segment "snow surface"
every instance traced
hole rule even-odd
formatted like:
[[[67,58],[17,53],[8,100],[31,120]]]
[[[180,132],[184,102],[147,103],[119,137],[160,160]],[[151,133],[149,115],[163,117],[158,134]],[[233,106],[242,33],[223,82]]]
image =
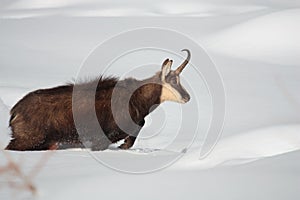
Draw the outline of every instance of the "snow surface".
[[[205,158],[199,159],[200,152],[210,120],[212,109],[210,99],[204,83],[193,78],[192,70],[185,70],[182,76],[191,83],[197,82],[196,96],[202,100],[198,108],[200,124],[195,140],[188,149],[184,149],[191,134],[181,134],[174,148],[167,148],[170,142],[175,141],[180,109],[192,112],[194,108],[190,104],[182,105],[166,103],[147,118],[146,126],[132,149],[125,151],[118,150],[113,147],[105,151],[92,153],[89,151],[76,149],[56,152],[50,155],[50,159],[33,181],[39,190],[36,199],[80,199],[84,198],[139,199],[299,199],[300,195],[300,95],[299,91],[300,81],[299,55],[300,49],[299,1],[281,1],[277,0],[265,1],[252,0],[200,1],[188,0],[184,2],[162,1],[146,1],[142,4],[134,0],[124,2],[114,1],[71,1],[67,0],[61,1],[12,0],[0,2],[0,136],[0,144],[2,148],[8,143],[10,132],[8,128],[9,110],[22,96],[35,89],[50,87],[66,83],[74,78],[82,62],[94,47],[112,36],[124,31],[142,27],[162,27],[184,33],[204,47],[218,68],[223,79],[227,97],[226,108],[226,119],[222,137],[212,152]],[[41,157],[49,155],[49,152],[10,152],[11,156],[22,164],[24,172],[31,171]],[[0,187],[0,199],[31,199],[32,195]],[[156,125],[160,123],[159,117],[167,118],[163,134],[156,134]],[[154,168],[158,171],[139,175],[121,172],[116,170],[143,172]],[[159,63],[168,55],[153,55],[151,62]],[[147,69],[141,76],[145,77],[150,73],[154,73],[158,69]],[[129,62],[125,61],[123,70],[130,69]],[[0,155],[0,166],[6,159]],[[0,175],[0,183],[5,183],[5,179]],[[174,63],[179,63],[178,58],[174,58]],[[107,164],[117,169],[109,168]]]
[[[299,60],[300,52],[300,37],[299,39],[300,29],[299,23],[300,17],[300,9],[293,9],[289,10],[280,11],[264,15],[233,26],[209,36],[206,41],[208,48],[219,53],[247,59],[273,63],[281,65],[294,65],[299,66],[300,62]]]

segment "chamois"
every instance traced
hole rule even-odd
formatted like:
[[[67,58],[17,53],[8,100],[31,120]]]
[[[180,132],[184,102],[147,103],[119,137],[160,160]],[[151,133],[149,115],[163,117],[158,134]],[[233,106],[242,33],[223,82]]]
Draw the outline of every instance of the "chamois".
[[[90,148],[93,150],[102,150],[107,149],[109,145],[124,139],[124,143],[118,147],[122,149],[128,149],[134,144],[135,140],[144,124],[144,118],[161,103],[165,101],[174,101],[180,103],[185,103],[190,100],[190,96],[181,84],[179,75],[188,63],[190,59],[190,51],[186,49],[182,49],[187,52],[187,57],[183,63],[175,70],[171,70],[172,60],[166,59],[163,63],[160,71],[151,77],[143,80],[139,80],[131,78],[120,80],[118,78],[101,76],[97,79],[91,81],[78,84],[70,84],[47,89],[42,89],[31,92],[21,99],[10,111],[11,116],[9,125],[12,132],[12,138],[6,149],[23,151],[28,150],[41,150],[75,148]],[[79,97],[76,102],[72,101],[75,86]],[[83,123],[76,124],[74,120],[74,111]],[[96,113],[97,125],[90,117],[92,112]],[[136,126],[133,129],[130,122],[134,122]],[[112,106],[115,106],[115,115],[112,111]],[[92,85],[96,85],[96,90],[91,89]],[[88,97],[92,95],[93,99],[92,103]],[[116,100],[112,101],[113,93]],[[128,129],[121,128],[120,124]],[[124,114],[129,112],[130,116]],[[102,130],[98,130],[100,125]]]

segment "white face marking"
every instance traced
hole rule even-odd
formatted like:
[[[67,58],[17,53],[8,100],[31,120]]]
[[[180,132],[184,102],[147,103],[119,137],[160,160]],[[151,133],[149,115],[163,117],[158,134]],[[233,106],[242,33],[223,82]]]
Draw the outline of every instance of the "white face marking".
[[[162,85],[162,90],[160,100],[161,103],[165,101],[172,101],[180,103],[185,103],[182,99],[182,97],[178,91],[174,89],[171,85],[165,82]]]

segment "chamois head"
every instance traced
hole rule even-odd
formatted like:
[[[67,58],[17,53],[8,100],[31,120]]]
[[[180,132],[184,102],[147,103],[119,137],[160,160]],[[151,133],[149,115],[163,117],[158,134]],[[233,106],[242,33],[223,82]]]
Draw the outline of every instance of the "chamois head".
[[[190,100],[190,96],[180,82],[180,74],[188,63],[190,59],[190,51],[186,49],[181,50],[186,51],[188,55],[187,56],[186,60],[175,70],[171,70],[171,66],[173,61],[168,59],[165,60],[162,65],[161,74],[162,90],[160,100],[161,102],[168,101],[173,101],[181,103],[185,103],[189,101]]]

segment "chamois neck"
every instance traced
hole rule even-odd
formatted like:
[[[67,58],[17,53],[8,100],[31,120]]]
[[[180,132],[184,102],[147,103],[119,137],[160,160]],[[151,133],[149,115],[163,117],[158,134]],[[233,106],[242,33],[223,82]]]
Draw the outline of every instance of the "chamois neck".
[[[140,81],[139,88],[135,91],[135,95],[140,102],[140,105],[142,112],[141,114],[144,116],[148,115],[159,103],[160,105],[160,99],[162,88],[161,82],[160,79],[159,74],[157,74],[151,77]]]

